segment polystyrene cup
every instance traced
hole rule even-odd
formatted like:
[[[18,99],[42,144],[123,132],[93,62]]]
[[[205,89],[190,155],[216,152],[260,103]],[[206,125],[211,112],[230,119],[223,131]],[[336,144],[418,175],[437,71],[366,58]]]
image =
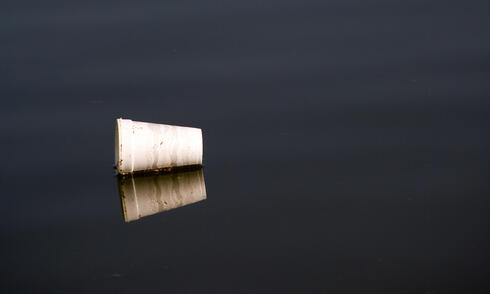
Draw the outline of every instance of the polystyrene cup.
[[[202,165],[203,146],[201,129],[197,128],[142,122],[119,118],[116,122],[115,139],[115,165],[119,174],[125,174],[142,171],[163,170],[168,170],[176,167],[196,165],[198,166]]]

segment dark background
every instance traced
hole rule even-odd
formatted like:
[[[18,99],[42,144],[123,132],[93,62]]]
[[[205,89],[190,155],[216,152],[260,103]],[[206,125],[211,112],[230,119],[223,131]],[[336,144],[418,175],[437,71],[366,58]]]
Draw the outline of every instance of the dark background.
[[[0,268],[2,293],[272,293],[487,293],[489,286],[490,252],[489,243],[490,3],[486,1],[350,1],[3,1],[0,5],[0,65],[1,235]],[[207,200],[127,224],[123,220],[113,167],[114,127],[116,117],[203,128]]]

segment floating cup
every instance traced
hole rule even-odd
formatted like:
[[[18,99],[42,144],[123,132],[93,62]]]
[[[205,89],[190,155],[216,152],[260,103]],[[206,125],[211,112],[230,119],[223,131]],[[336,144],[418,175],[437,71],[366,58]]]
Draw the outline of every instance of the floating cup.
[[[146,216],[177,208],[206,199],[206,189],[202,169],[197,170],[153,175],[140,175],[138,176],[130,175],[122,177],[118,177],[118,184],[124,218],[126,222],[133,221]]]
[[[199,166],[202,165],[202,156],[203,152],[202,141],[202,131],[198,128],[185,127],[134,121],[127,119],[118,118],[116,122],[115,149],[115,164],[119,174],[126,174],[140,171],[163,170],[170,170],[175,167],[195,165]]]

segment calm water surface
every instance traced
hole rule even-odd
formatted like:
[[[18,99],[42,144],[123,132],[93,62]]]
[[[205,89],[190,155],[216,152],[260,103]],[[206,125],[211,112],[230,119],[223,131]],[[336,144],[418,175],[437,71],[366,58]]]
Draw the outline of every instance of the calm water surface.
[[[414,1],[406,4],[375,0],[371,1],[257,1],[238,3],[187,1],[150,2],[108,1],[79,2],[51,1],[1,4],[0,60],[5,70],[0,73],[1,195],[0,289],[2,293],[383,293],[487,293],[489,286],[489,171],[490,51],[488,2]],[[203,128],[206,199],[126,223],[113,167],[114,125],[116,117]]]

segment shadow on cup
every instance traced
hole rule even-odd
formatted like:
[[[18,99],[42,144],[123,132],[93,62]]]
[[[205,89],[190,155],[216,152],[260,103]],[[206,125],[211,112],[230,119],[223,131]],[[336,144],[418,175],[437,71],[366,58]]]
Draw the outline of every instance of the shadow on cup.
[[[118,177],[118,185],[124,220],[130,222],[140,218],[177,208],[206,199],[206,189],[202,169],[197,170],[176,172],[163,174],[137,175],[129,175],[122,177]]]

